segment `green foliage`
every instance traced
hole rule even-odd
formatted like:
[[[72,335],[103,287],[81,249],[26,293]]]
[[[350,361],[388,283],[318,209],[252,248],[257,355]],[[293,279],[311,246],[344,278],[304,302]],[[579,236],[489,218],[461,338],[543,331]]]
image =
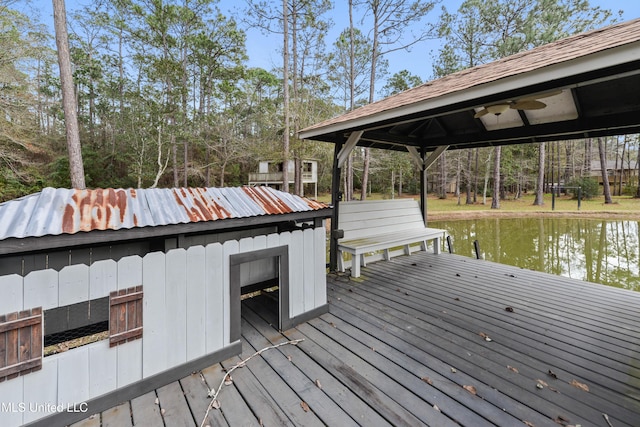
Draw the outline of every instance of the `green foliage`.
[[[104,188],[191,185],[243,185],[249,172],[255,172],[258,159],[282,159],[283,106],[281,69],[247,69],[246,35],[236,17],[222,15],[212,0],[191,2],[127,0],[92,4],[69,16],[72,57],[87,186]],[[0,121],[0,200],[4,200],[40,190],[43,186],[70,187],[56,58],[52,50],[50,29],[7,7],[0,9],[0,94],[3,104],[3,117]],[[439,76],[608,22],[612,15],[581,0],[466,0],[456,14],[442,13],[438,30],[442,45],[433,73]],[[328,52],[323,43],[330,24],[326,17],[331,5],[328,0],[288,2],[297,11],[289,29],[296,29],[298,62],[291,65],[291,112],[293,131],[334,116],[349,108],[349,81],[355,78],[354,107],[367,102],[373,53],[372,33],[355,30],[355,76],[350,76],[349,57],[350,31],[343,31]],[[405,24],[411,21],[418,41],[434,36],[424,19],[433,7],[432,1],[356,1],[356,22],[382,4],[397,5],[407,21],[393,21],[399,16],[376,11],[384,20],[380,25],[375,81],[384,77],[388,66],[383,54],[412,44]],[[390,195],[393,175],[396,192],[402,175],[403,192],[417,192],[419,177],[414,164],[406,154],[376,152],[372,161],[372,188]],[[502,162],[504,181],[508,187],[528,186],[536,170],[535,151],[525,146],[503,147]],[[330,189],[333,145],[302,142],[292,137],[291,148],[293,156],[319,159],[319,190]],[[270,13],[271,4],[252,0],[254,14],[246,13],[261,29],[278,33],[283,18]],[[383,90],[387,94],[398,93],[421,83],[422,79],[406,69],[390,77]],[[472,166],[481,188],[484,174],[490,168],[489,149],[481,150],[478,167]],[[354,180],[357,187],[362,183],[362,159],[358,159]],[[516,10],[523,11],[517,19],[505,19]],[[456,173],[449,162],[449,178]]]
[[[382,90],[384,95],[387,96],[393,95],[407,90],[414,87],[421,85],[423,83],[420,77],[412,74],[406,69],[396,73],[389,79],[385,85]]]
[[[600,191],[598,181],[593,178],[589,177],[583,177],[575,179],[568,184],[569,187],[581,187],[581,192],[582,198],[588,200],[598,196]],[[573,194],[574,198],[577,198],[578,190],[574,188],[569,188],[567,191],[571,194]]]

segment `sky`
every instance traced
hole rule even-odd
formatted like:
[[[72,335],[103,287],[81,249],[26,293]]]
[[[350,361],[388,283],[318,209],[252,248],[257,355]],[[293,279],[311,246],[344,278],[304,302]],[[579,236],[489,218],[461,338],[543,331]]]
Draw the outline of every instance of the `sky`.
[[[436,54],[441,44],[436,40],[429,40],[413,47],[410,52],[402,51],[395,52],[387,56],[389,63],[389,76],[404,69],[409,70],[412,74],[420,76],[424,80],[431,79],[433,58]],[[247,52],[250,59],[248,65],[252,67],[258,67],[270,70],[281,66],[281,55],[278,50],[282,47],[281,35],[268,35],[255,28],[246,29],[247,35]],[[623,11],[623,20],[629,20],[640,17],[640,0],[591,0],[590,5],[610,9],[617,13],[618,9]],[[330,14],[335,26],[327,33],[326,42],[329,48],[342,30],[348,27],[348,9],[346,0],[334,0],[334,11]],[[31,6],[41,15],[40,20],[53,28],[52,7],[52,0],[31,0]],[[218,6],[223,13],[236,16],[241,16],[246,3],[242,0],[220,0]],[[442,0],[439,6],[428,15],[428,19],[435,22],[440,14],[440,7],[445,6],[449,12],[454,12],[464,0]],[[91,0],[66,0],[67,15],[75,10],[91,4]],[[18,0],[17,5],[27,5],[24,1]]]

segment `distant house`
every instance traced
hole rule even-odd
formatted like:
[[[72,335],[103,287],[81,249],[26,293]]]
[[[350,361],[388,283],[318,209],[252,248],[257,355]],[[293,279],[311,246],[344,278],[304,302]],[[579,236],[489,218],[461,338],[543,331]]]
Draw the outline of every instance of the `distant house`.
[[[265,161],[260,161],[258,173],[249,173],[248,186],[268,186],[277,189],[281,189],[283,182],[283,162]],[[305,186],[312,185],[314,196],[317,200],[318,176],[318,162],[315,160],[302,160],[302,167],[303,193],[306,193]],[[295,162],[289,159],[288,166],[288,175],[289,184],[294,184],[295,168]]]
[[[606,164],[608,177],[610,182],[613,182],[615,177],[616,183],[622,176],[622,185],[633,184],[637,183],[638,169],[637,160],[631,160],[631,162],[624,161],[621,163],[618,159],[617,166],[615,160],[607,160]],[[591,162],[591,171],[590,176],[596,178],[599,184],[602,184],[602,172],[601,165],[599,160],[595,160]]]

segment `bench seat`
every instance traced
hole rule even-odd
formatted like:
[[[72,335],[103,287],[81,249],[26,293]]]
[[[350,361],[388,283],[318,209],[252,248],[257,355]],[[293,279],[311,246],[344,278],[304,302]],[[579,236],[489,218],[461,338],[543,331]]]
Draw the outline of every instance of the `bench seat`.
[[[404,254],[411,255],[410,244],[420,243],[421,249],[426,250],[428,241],[433,241],[434,253],[439,254],[442,240],[446,237],[446,230],[425,227],[418,204],[412,199],[397,200],[354,202],[346,202],[340,205],[339,216],[339,227],[344,231],[344,237],[338,241],[338,267],[340,271],[345,271],[344,253],[352,254],[351,271],[351,277],[360,277],[360,266],[366,266],[367,254],[377,251],[383,251],[383,259],[388,260],[392,255],[390,249],[404,246]]]

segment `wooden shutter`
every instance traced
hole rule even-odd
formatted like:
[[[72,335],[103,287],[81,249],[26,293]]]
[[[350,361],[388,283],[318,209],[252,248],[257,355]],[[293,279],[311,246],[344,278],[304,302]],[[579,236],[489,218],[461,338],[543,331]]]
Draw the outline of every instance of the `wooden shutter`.
[[[38,307],[28,310],[0,315],[0,382],[41,369],[42,365],[43,344],[42,329],[42,308]]]
[[[142,311],[143,295],[142,286],[138,286],[123,290],[111,292],[110,297],[110,347],[142,337]]]

